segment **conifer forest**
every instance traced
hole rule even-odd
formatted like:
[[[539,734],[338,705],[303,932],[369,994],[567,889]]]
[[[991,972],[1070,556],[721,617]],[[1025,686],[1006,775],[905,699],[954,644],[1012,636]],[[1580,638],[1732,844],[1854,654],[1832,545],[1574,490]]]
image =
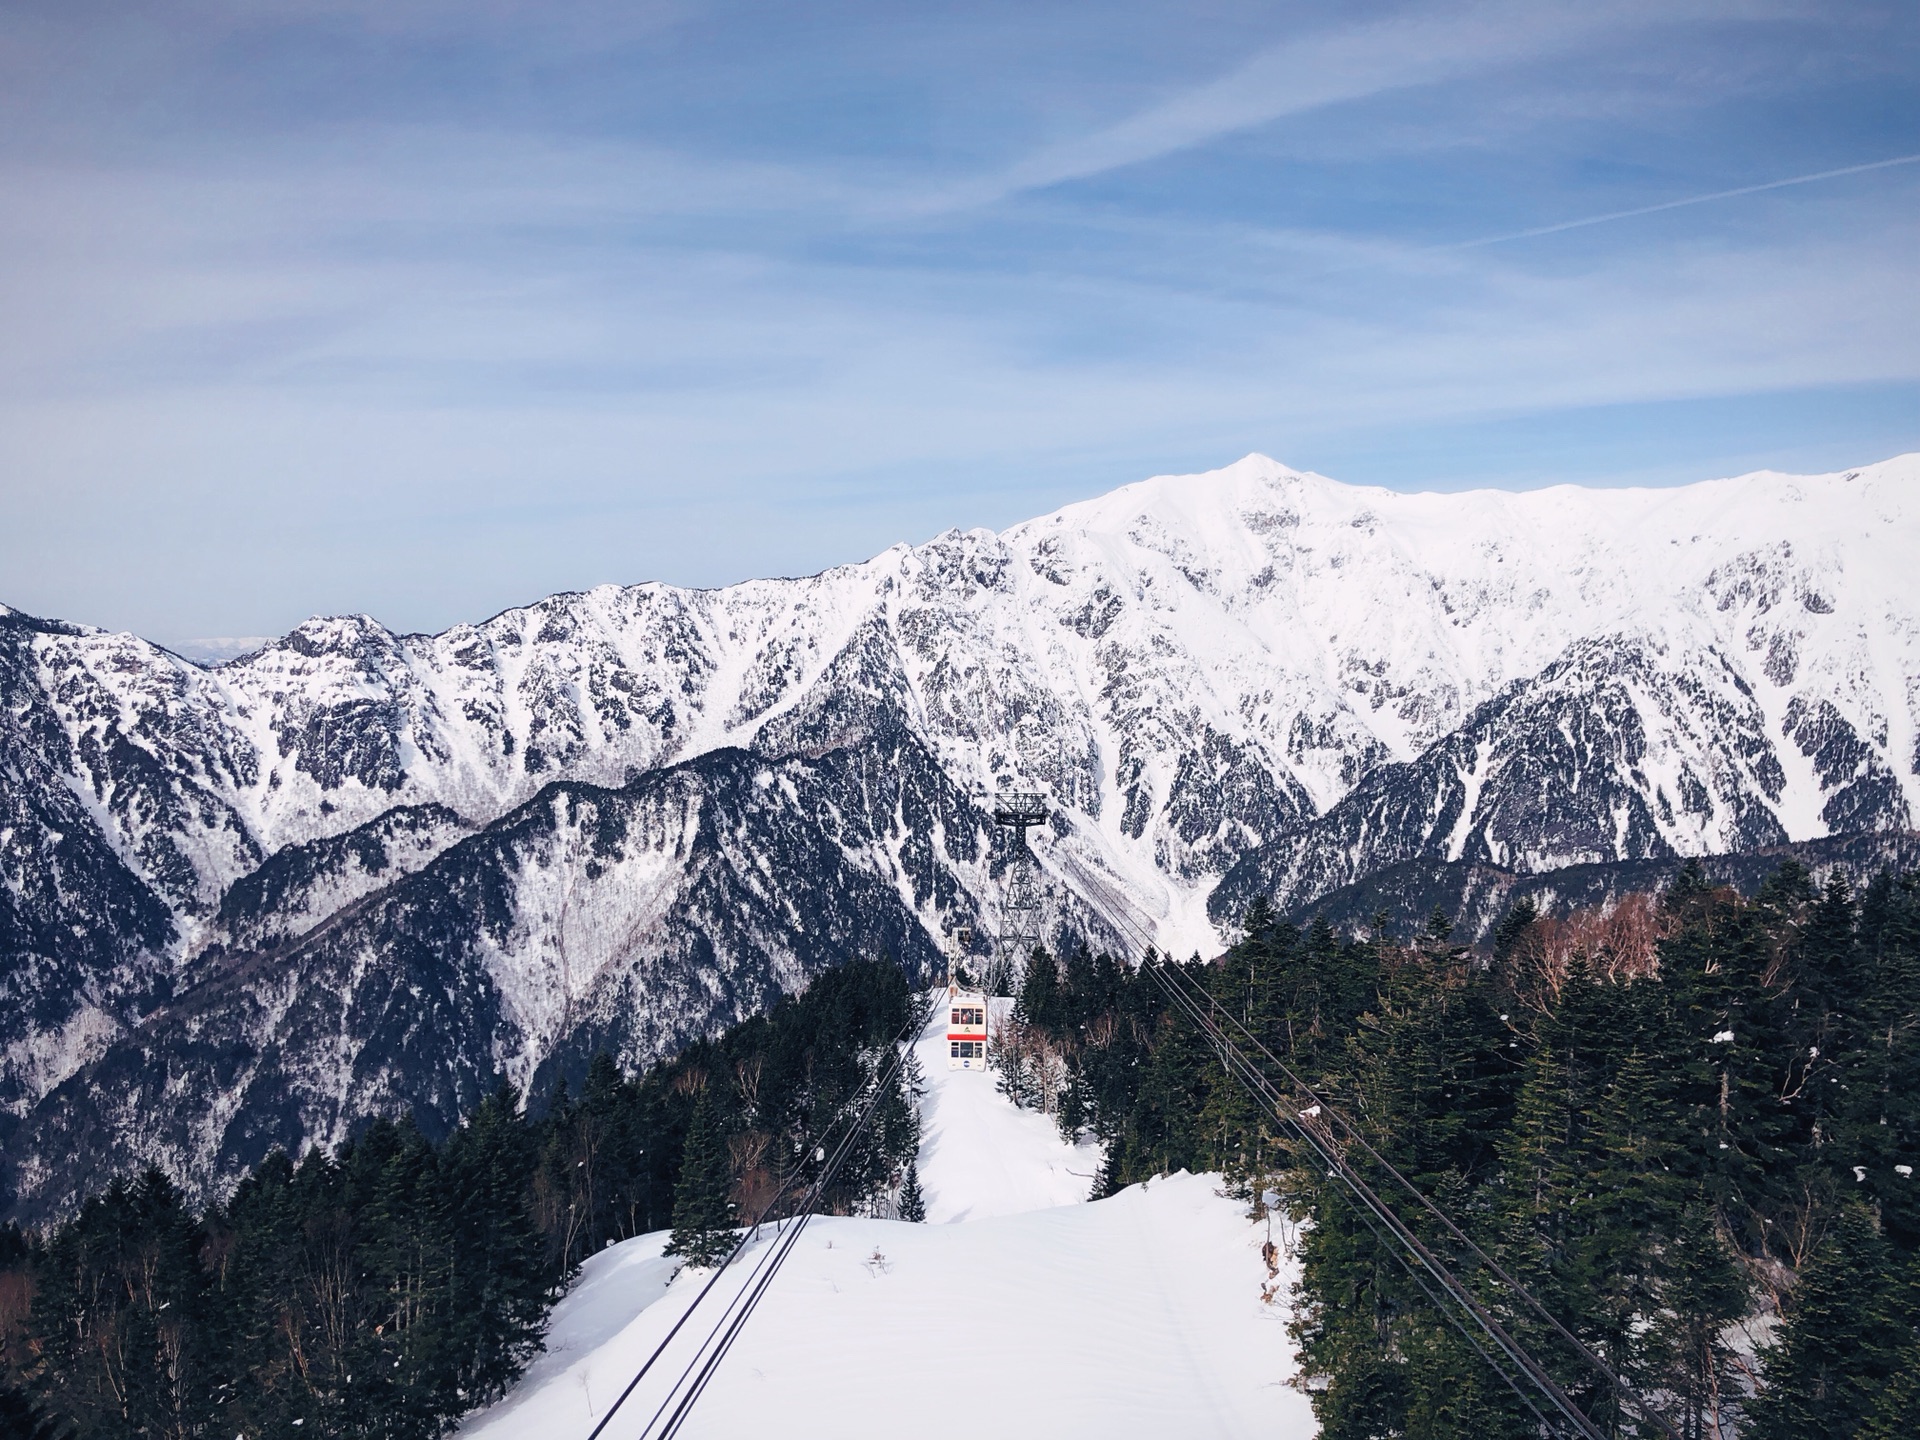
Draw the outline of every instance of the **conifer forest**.
[[[1751,896],[1711,885],[1690,861],[1660,894],[1634,896],[1604,911],[1547,916],[1522,900],[1483,947],[1455,944],[1443,913],[1411,937],[1290,924],[1256,901],[1225,955],[1181,970],[1286,1065],[1310,1095],[1353,1119],[1376,1149],[1638,1393],[1655,1398],[1686,1440],[1906,1436],[1920,1407],[1920,1190],[1904,1162],[1920,1134],[1920,875],[1883,874],[1857,892],[1788,862]],[[546,1311],[584,1258],[616,1240],[667,1228],[685,1264],[712,1264],[791,1173],[813,1165],[818,1127],[867,1084],[925,1003],[890,961],[844,963],[773,1009],[634,1077],[603,1058],[536,1107],[503,1086],[450,1135],[431,1139],[405,1120],[376,1122],[339,1152],[270,1157],[223,1203],[196,1213],[164,1173],[129,1176],[49,1232],[0,1236],[0,1336],[6,1347],[8,1433],[85,1437],[257,1435],[429,1437],[509,1387],[539,1347]],[[1073,945],[1034,951],[993,1047],[998,1086],[1014,1101],[1105,1147],[1096,1198],[1180,1170],[1217,1172],[1301,1267],[1290,1326],[1326,1440],[1517,1440],[1550,1432],[1325,1173],[1254,1104],[1201,1032],[1169,1003],[1159,956],[1137,966]],[[923,1220],[912,1070],[890,1083],[870,1133],[826,1200],[833,1210]],[[1620,1436],[1654,1434],[1543,1322],[1488,1285],[1481,1298],[1589,1417]],[[1416,1215],[1426,1245],[1465,1263],[1459,1239]]]
[[[1407,940],[1341,938],[1323,923],[1296,929],[1256,901],[1237,945],[1201,972],[1210,1003],[1239,1020],[1314,1092],[1355,1120],[1375,1148],[1638,1392],[1655,1397],[1685,1439],[1910,1436],[1920,1407],[1920,1184],[1904,1162],[1920,1137],[1920,876],[1881,875],[1857,895],[1838,877],[1822,888],[1789,862],[1751,898],[1709,886],[1691,861],[1659,899],[1637,896],[1606,914],[1547,919],[1524,903],[1505,919],[1486,953],[1453,944],[1444,914]],[[1175,1014],[1150,973],[1082,952],[1030,964],[1002,1051],[1002,1082],[1012,1097],[1106,1142],[1099,1194],[1180,1169],[1223,1171],[1303,1264],[1292,1330],[1325,1440],[1419,1437],[1502,1440],[1550,1434],[1390,1252],[1343,1190],[1273,1129],[1193,1026]],[[1586,1413],[1618,1435],[1653,1434],[1544,1325],[1488,1287],[1482,1298]],[[1462,1258],[1441,1226],[1414,1216],[1428,1247]]]
[[[785,1174],[811,1172],[815,1129],[867,1086],[920,1003],[892,962],[850,962],[820,976],[806,991],[634,1078],[601,1055],[576,1089],[561,1085],[535,1115],[505,1086],[437,1142],[406,1121],[378,1121],[334,1154],[272,1155],[223,1203],[196,1214],[171,1178],[155,1169],[116,1183],[48,1234],[0,1229],[0,1323],[7,1387],[0,1399],[0,1436],[162,1437],[290,1435],[411,1440],[443,1434],[458,1416],[504,1393],[539,1349],[547,1311],[585,1257],[623,1238],[672,1227],[674,1251],[691,1264],[708,1264],[729,1247],[737,1214],[759,1214]],[[917,1145],[910,1075],[897,1073],[824,1204],[845,1214],[889,1206]]]

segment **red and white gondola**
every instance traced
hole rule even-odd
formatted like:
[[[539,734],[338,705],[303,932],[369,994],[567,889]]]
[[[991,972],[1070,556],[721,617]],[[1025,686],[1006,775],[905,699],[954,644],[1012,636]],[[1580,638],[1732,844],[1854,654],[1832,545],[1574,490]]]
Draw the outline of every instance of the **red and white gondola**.
[[[967,990],[950,983],[948,987],[949,1018],[948,1029],[949,1053],[949,1068],[953,1070],[984,1070],[986,1066],[987,1044],[987,997],[981,991]]]

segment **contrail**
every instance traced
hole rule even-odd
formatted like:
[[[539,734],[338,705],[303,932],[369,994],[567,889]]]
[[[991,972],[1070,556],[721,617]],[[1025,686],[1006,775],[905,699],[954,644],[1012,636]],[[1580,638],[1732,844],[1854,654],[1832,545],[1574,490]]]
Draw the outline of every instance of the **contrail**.
[[[1636,208],[1602,214],[1439,247],[1442,251],[1475,248],[1556,233],[1689,206],[1919,162],[1920,153],[1903,156],[1694,196]]]

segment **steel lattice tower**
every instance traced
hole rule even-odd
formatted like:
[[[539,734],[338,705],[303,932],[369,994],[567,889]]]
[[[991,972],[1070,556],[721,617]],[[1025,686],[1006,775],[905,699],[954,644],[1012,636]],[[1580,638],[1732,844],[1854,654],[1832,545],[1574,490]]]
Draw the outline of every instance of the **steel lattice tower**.
[[[1002,876],[1001,926],[997,952],[1015,978],[1022,973],[1033,948],[1040,942],[1040,894],[1037,863],[1027,840],[1027,829],[1045,823],[1049,815],[1045,796],[1038,792],[1012,791],[1001,793],[994,801],[993,816],[996,827],[1012,831]]]

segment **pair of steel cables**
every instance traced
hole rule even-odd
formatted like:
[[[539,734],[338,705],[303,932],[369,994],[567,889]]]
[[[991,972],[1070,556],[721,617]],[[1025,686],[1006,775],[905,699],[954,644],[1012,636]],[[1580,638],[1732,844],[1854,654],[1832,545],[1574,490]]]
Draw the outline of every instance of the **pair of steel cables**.
[[[849,1099],[822,1129],[812,1148],[813,1158],[821,1167],[790,1215],[777,1222],[775,1238],[754,1263],[740,1287],[727,1302],[638,1434],[639,1440],[669,1440],[678,1433],[801,1236],[812,1214],[843,1168],[905,1061],[907,1046],[928,1020],[917,1003],[910,1002],[909,1017],[884,1051],[892,1061]],[[796,1188],[803,1174],[798,1166],[787,1175],[701,1289],[591,1431],[587,1440],[599,1440],[629,1399],[773,1213]],[[850,1122],[829,1150],[830,1138],[843,1120]]]
[[[1438,1206],[1373,1147],[1366,1137],[1176,964],[1141,962],[1178,1011],[1211,1043],[1224,1068],[1285,1133],[1298,1139],[1345,1189],[1360,1219],[1403,1267],[1427,1299],[1524,1403],[1545,1434],[1609,1439],[1455,1272],[1354,1166],[1346,1151],[1356,1149],[1381,1168],[1513,1297],[1547,1324],[1608,1385],[1621,1403],[1672,1440],[1681,1440],[1674,1426],[1452,1221]],[[902,1046],[926,1019],[916,1010],[889,1046],[893,1060],[827,1124],[813,1154],[824,1165],[790,1217],[696,1348],[639,1434],[642,1440],[670,1440],[680,1429],[791,1252],[821,1198],[840,1172],[906,1057]],[[797,1170],[789,1175],[589,1435],[597,1440],[800,1177]],[[1220,1016],[1294,1088],[1286,1095],[1220,1023]],[[825,1141],[858,1103],[859,1109],[829,1155]],[[1135,932],[1146,958],[1154,948]]]
[[[1570,1431],[1584,1440],[1609,1439],[1450,1267],[1373,1187],[1347,1157],[1349,1148],[1362,1152],[1418,1203],[1503,1289],[1545,1323],[1606,1383],[1621,1403],[1671,1440],[1681,1440],[1673,1425],[1464,1232],[1432,1200],[1380,1154],[1360,1130],[1318,1094],[1175,962],[1154,963],[1154,947],[1118,904],[1114,918],[1142,949],[1142,963],[1176,1007],[1209,1041],[1225,1069],[1286,1134],[1296,1137],[1346,1190],[1358,1216],[1405,1269],[1428,1300],[1515,1393],[1548,1435]],[[1294,1090],[1285,1095],[1219,1021],[1220,1015]],[[1531,1391],[1546,1403],[1544,1412]]]
[[[1361,1151],[1403,1189],[1514,1298],[1538,1316],[1604,1380],[1625,1406],[1673,1440],[1680,1438],[1669,1422],[1465,1233],[1333,1107],[1306,1085],[1231,1014],[1226,1019],[1295,1089],[1285,1096],[1216,1019],[1217,1007],[1194,980],[1171,964],[1150,966],[1150,972],[1181,1013],[1210,1041],[1226,1069],[1285,1132],[1303,1142],[1330,1177],[1343,1186],[1363,1222],[1400,1262],[1440,1313],[1520,1398],[1548,1434],[1570,1432],[1587,1440],[1609,1439],[1449,1265],[1378,1192],[1348,1158],[1348,1148]]]

